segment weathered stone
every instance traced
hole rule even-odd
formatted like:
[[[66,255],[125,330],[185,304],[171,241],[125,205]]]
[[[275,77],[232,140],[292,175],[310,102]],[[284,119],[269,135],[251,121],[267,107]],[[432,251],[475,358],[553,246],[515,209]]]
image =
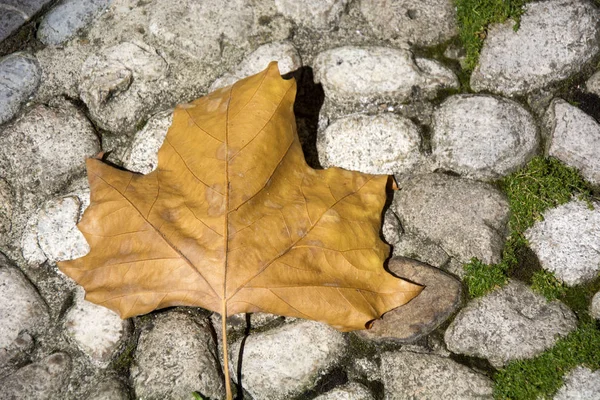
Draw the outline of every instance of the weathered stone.
[[[600,320],[600,291],[599,291],[593,296],[590,308],[590,313],[593,318]]]
[[[536,254],[542,267],[547,270],[552,271],[557,278],[569,286],[585,283],[596,278],[600,269],[600,207],[600,202],[592,202],[593,210],[584,202],[576,199],[572,201],[549,210],[544,213],[544,220],[535,222],[535,224],[524,233],[531,248]]]
[[[384,399],[388,400],[431,399],[492,399],[493,387],[492,380],[450,359],[430,354],[422,354],[401,351],[397,352],[387,352],[382,355],[381,370],[384,388]]]
[[[463,262],[468,262],[471,258],[476,257],[486,263],[491,264],[499,262],[505,239],[505,235],[509,212],[508,202],[504,195],[490,185],[483,183],[440,174],[430,174],[420,176],[409,182],[395,196],[393,206],[406,232],[425,237],[440,245],[447,254],[458,258]]]
[[[360,11],[379,37],[386,39],[394,39],[422,46],[430,46],[439,44],[447,41],[457,34],[456,13],[454,3],[450,0],[391,0],[360,0]]]
[[[46,305],[34,287],[18,268],[13,266],[4,255],[0,254],[0,349],[4,349],[10,346],[17,338],[21,331],[26,331],[33,335],[44,331],[49,321],[48,313]]]
[[[37,232],[38,242],[48,261],[54,263],[61,261],[74,259],[83,256],[89,252],[89,248],[88,244],[76,225],[79,219],[81,204],[78,198],[74,196],[68,196],[47,201],[38,213]]]
[[[150,118],[142,130],[136,133],[123,161],[124,167],[130,171],[147,174],[155,170],[158,164],[158,151],[163,142],[172,121],[173,110],[170,109],[156,114]]]
[[[0,59],[0,125],[12,119],[17,113],[22,105],[36,90],[40,82],[41,70],[36,58],[26,53],[14,53]]]
[[[108,7],[112,0],[65,0],[60,3],[45,15],[39,26],[37,32],[37,36],[40,41],[47,45],[59,45],[71,38],[81,29],[87,25],[101,12]]]
[[[89,108],[90,115],[99,126],[114,133],[123,133],[132,132],[140,121],[144,121],[160,102],[160,90],[167,90],[162,79],[167,75],[169,71],[167,62],[157,52],[153,47],[141,42],[125,42],[118,45],[104,49],[100,52],[89,57],[85,62],[82,68],[82,79],[79,84],[80,96]]]
[[[51,0],[3,0],[0,4],[0,42],[1,42],[15,32],[26,22],[29,20]]]
[[[401,240],[401,236],[402,228],[400,222],[398,218],[391,209],[387,209],[384,215],[382,226],[382,234],[386,242],[391,245],[395,245],[397,243]]]
[[[326,168],[334,166],[366,173],[381,174],[407,173],[417,168],[422,157],[419,151],[420,139],[419,130],[413,122],[406,118],[394,114],[386,113],[374,116],[359,114],[351,115],[335,121],[324,130],[317,138],[317,148],[321,165]]]
[[[30,335],[25,331],[21,331],[17,337],[12,342],[9,346],[0,348],[0,378],[8,375],[29,361],[30,354],[34,346],[34,341],[31,335]]]
[[[295,323],[287,324],[272,330],[256,334],[252,334],[245,339],[241,367],[241,377],[244,388],[255,398],[270,400],[283,400],[300,394],[316,385],[318,377],[330,370],[340,361],[344,354],[346,343],[341,333],[326,325],[312,321],[302,321]],[[237,372],[241,341],[237,341],[231,348],[230,352],[232,360],[230,364],[233,378],[237,376]]]
[[[66,335],[90,358],[92,362],[101,367],[106,367],[109,363],[115,351],[125,336],[129,328],[130,324],[130,320],[123,320],[113,311],[105,307],[94,304],[84,299],[84,292],[83,288],[79,288],[76,293],[74,303],[67,313],[63,323]]]
[[[13,194],[9,184],[4,179],[0,178],[0,236],[4,235],[11,230],[11,219],[13,211]]]
[[[286,17],[294,21],[296,24],[306,26],[315,29],[333,29],[342,15],[349,0],[306,0],[302,1],[290,0],[274,0],[278,11]]]
[[[406,101],[417,92],[426,97],[433,96],[439,90],[445,88],[456,88],[459,84],[457,78],[450,70],[431,60],[418,64],[408,50],[379,47],[357,47],[347,46],[337,48],[320,53],[315,59],[313,63],[315,82],[322,84],[326,96],[336,102],[349,103],[359,102],[368,103],[375,100],[391,98],[399,102]],[[438,70],[437,74],[430,74],[427,70]]]
[[[585,89],[590,93],[600,96],[600,71],[598,71],[592,75],[586,82],[585,85]]]
[[[434,115],[433,132],[431,142],[434,168],[456,172],[467,177],[485,180],[497,179],[510,173],[525,165],[538,152],[539,142],[536,125],[532,115],[516,102],[497,97],[485,95],[457,95],[449,98],[437,109]]]
[[[531,358],[553,346],[559,338],[566,335],[577,327],[577,320],[573,312],[559,301],[549,302],[541,295],[535,293],[524,284],[517,281],[511,281],[508,285],[485,296],[471,301],[462,309],[446,331],[445,341],[449,350],[453,352],[488,359],[492,365],[499,368],[511,361]]]
[[[50,194],[61,188],[65,183],[75,175],[83,172],[85,159],[95,155],[100,151],[99,142],[91,125],[84,115],[73,106],[64,102],[60,107],[53,108],[42,105],[37,106],[5,128],[0,139],[0,169],[5,180],[14,188],[39,195]]]
[[[567,374],[564,379],[564,384],[557,392],[553,399],[556,400],[581,400],[600,399],[600,370],[594,371],[594,372],[588,368],[578,366]]]
[[[215,347],[210,330],[206,325],[197,323],[187,314],[176,312],[159,313],[153,322],[152,326],[143,328],[135,354],[135,359],[130,371],[132,383],[137,397],[152,400],[157,400],[167,398],[188,398],[192,392],[197,391],[206,397],[215,398],[221,398],[224,391],[223,381],[220,376],[216,357],[214,353]]]
[[[87,399],[100,400],[128,400],[130,399],[127,388],[119,381],[113,378],[108,378],[97,384],[90,390],[86,397]]]
[[[256,74],[264,70],[270,62],[277,61],[280,74],[283,75],[296,70],[302,66],[301,58],[296,48],[288,41],[269,43],[261,46],[246,57],[234,70],[227,73],[213,82],[209,88],[209,92],[213,91],[232,84],[243,78]]]
[[[600,185],[600,159],[598,155],[600,150],[600,124],[593,118],[574,106],[561,99],[556,99],[551,104],[547,113],[546,118],[550,133],[548,154],[559,159],[568,165],[578,168],[583,176],[593,184]]]
[[[447,264],[450,258],[446,252],[438,245],[434,243],[429,239],[420,237],[416,235],[408,233],[404,233],[400,236],[400,240],[394,244],[393,255],[403,257],[415,259],[438,268],[440,268],[446,264]]]
[[[414,260],[403,258],[392,258],[388,264],[388,268],[394,275],[424,286],[424,290],[409,303],[385,313],[382,318],[374,321],[370,330],[356,331],[356,334],[365,339],[376,341],[387,341],[399,343],[412,343],[433,331],[449,317],[460,307],[462,300],[462,285],[458,280],[438,269]]]
[[[316,397],[314,400],[374,400],[375,398],[368,388],[361,384],[355,382],[351,382],[347,384],[336,388],[326,393]]]
[[[63,398],[62,394],[66,386],[65,384],[71,371],[71,359],[69,355],[65,353],[60,352],[51,355],[37,362],[28,365],[20,369],[14,373],[0,380],[1,398],[9,400],[24,399],[56,399]]]
[[[553,83],[567,78],[578,71],[597,54],[600,48],[600,27],[597,22],[600,18],[600,11],[588,1],[576,0],[552,0],[548,1],[528,3],[520,20],[519,29],[514,29],[515,22],[511,20],[490,26],[479,59],[479,64],[471,74],[471,88],[476,91],[491,91],[508,95],[522,94],[545,87]]]

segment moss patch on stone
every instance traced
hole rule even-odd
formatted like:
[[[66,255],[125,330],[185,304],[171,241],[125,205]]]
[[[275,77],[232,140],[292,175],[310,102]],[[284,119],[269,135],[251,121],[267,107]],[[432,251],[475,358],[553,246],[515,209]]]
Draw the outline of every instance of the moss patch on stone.
[[[579,364],[594,370],[600,369],[600,332],[593,321],[586,320],[577,329],[566,337],[559,340],[555,346],[533,359],[512,362],[506,367],[498,372],[495,377],[494,398],[499,399],[549,399],[558,390],[563,383],[563,376]]]
[[[459,36],[466,50],[465,70],[472,71],[478,62],[480,52],[485,38],[487,34],[488,25],[494,23],[501,23],[509,19],[516,20],[515,29],[518,29],[518,25],[523,11],[523,7],[529,0],[455,0],[459,30]]]
[[[502,286],[516,269],[528,268],[527,261],[523,255],[527,253],[527,241],[524,236],[524,231],[542,218],[542,214],[547,210],[570,201],[574,195],[588,202],[592,196],[591,186],[584,180],[576,169],[566,166],[557,159],[538,156],[534,158],[523,168],[504,178],[497,183],[499,188],[507,195],[510,207],[509,229],[510,235],[505,245],[501,262],[494,265],[487,265],[476,259],[465,265],[466,275],[464,280],[467,285],[469,296],[474,297],[482,296],[498,286]],[[562,285],[558,286],[546,272],[532,272],[532,281],[542,294],[548,293],[548,296],[559,296]]]

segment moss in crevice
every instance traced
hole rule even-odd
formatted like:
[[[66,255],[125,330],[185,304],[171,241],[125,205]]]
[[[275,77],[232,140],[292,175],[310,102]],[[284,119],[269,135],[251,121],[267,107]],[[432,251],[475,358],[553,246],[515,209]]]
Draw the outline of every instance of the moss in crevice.
[[[466,59],[464,65],[466,71],[472,71],[478,63],[479,55],[486,35],[489,24],[505,22],[508,18],[516,21],[514,28],[518,29],[520,18],[523,13],[523,6],[531,0],[455,0],[459,30],[459,36],[467,53]]]
[[[494,398],[499,399],[548,399],[558,390],[563,383],[563,376],[578,365],[582,365],[593,370],[600,369],[600,331],[595,323],[588,316],[577,329],[564,338],[558,340],[555,346],[532,359],[512,362],[496,374],[495,379]]]
[[[527,241],[524,235],[525,230],[530,227],[537,221],[542,219],[542,214],[549,209],[568,202],[574,195],[588,202],[592,197],[592,189],[575,168],[567,167],[558,160],[553,158],[535,157],[528,165],[499,181],[497,185],[508,197],[510,210],[509,229],[510,235],[505,245],[501,262],[494,265],[487,265],[476,259],[465,265],[466,275],[464,280],[467,285],[469,297],[475,297],[482,296],[491,290],[506,283],[509,276],[523,277],[540,280],[544,276],[535,274],[540,269],[535,257],[531,257]]]

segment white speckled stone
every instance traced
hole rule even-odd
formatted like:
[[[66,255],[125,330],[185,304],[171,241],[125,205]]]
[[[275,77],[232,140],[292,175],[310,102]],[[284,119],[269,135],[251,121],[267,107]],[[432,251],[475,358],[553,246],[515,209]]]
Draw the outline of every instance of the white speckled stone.
[[[347,384],[336,388],[326,393],[316,397],[314,400],[375,400],[373,394],[363,385],[355,382],[351,382]]]
[[[600,320],[600,291],[593,296],[590,308],[590,314],[591,314],[593,318]]]
[[[123,320],[113,311],[99,305],[94,304],[84,299],[84,292],[83,288],[79,288],[76,293],[74,303],[67,313],[63,323],[66,335],[90,358],[92,362],[101,367],[106,367],[109,363],[115,351],[125,336],[131,323],[129,320]]]
[[[346,6],[350,0],[275,0],[275,4],[278,11],[286,17],[294,21],[295,23],[315,29],[333,29],[336,25]]]
[[[587,92],[600,96],[600,71],[598,71],[595,73],[586,81],[585,86]]]
[[[417,126],[409,119],[393,114],[366,115],[360,114],[355,114],[336,120],[323,131],[317,138],[317,148],[321,165],[326,168],[334,166],[366,173],[381,174],[407,173],[416,168],[422,159],[419,149],[421,139]]]
[[[315,82],[322,84],[326,96],[334,101],[350,103],[357,102],[367,103],[377,99],[386,98],[392,98],[396,101],[407,101],[416,89],[426,96],[432,96],[439,90],[445,88],[455,88],[459,86],[458,80],[452,71],[432,60],[420,63],[424,68],[419,67],[409,50],[380,47],[359,47],[347,46],[324,51],[317,56],[313,63]]]
[[[10,262],[0,252],[0,350],[9,347],[18,336],[21,331],[28,331],[33,334],[44,331],[49,321],[47,306],[41,298],[35,288],[23,274],[20,270],[10,264]]]
[[[556,277],[568,285],[575,285],[584,283],[596,278],[600,269],[600,217],[600,203],[592,202],[593,209],[589,208],[587,203],[577,200],[572,201],[549,210],[544,213],[542,221],[538,221],[524,233],[528,240],[531,248],[536,254],[542,267],[554,273]]]
[[[243,78],[256,74],[266,69],[270,62],[277,61],[280,74],[283,75],[296,70],[302,66],[301,58],[296,48],[287,41],[269,43],[261,46],[247,56],[234,70],[227,73],[213,82],[209,88],[209,92],[228,86]]]
[[[381,357],[382,361],[381,370],[383,380],[385,400],[441,399],[453,399],[470,400],[493,399],[493,381],[485,376],[474,371],[467,367],[447,358],[431,354],[421,354],[404,351],[385,352]]]
[[[533,90],[539,89],[566,78],[580,70],[582,65],[591,60],[600,50],[600,27],[597,22],[600,18],[600,11],[591,2],[582,0],[551,0],[547,1],[528,3],[525,7],[525,12],[521,17],[519,29],[514,30],[514,21],[509,20],[501,24],[493,24],[489,27],[487,36],[479,58],[479,63],[471,75],[471,86],[474,91],[491,91],[510,95],[523,94]]]
[[[268,331],[250,335],[245,341],[241,369],[242,380],[244,387],[254,398],[268,400],[281,400],[288,399],[314,387],[319,376],[328,371],[338,363],[344,355],[346,344],[344,337],[341,333],[326,325],[312,321],[299,321]],[[241,342],[237,341],[231,348],[230,352],[232,359],[230,366],[233,378],[237,376],[239,350]]]
[[[130,171],[147,174],[155,170],[158,164],[158,151],[162,144],[172,121],[173,110],[167,110],[156,114],[151,117],[143,128],[135,134],[130,147],[127,151],[124,161],[124,167]]]
[[[546,115],[546,120],[550,130],[550,143],[548,154],[559,159],[568,165],[579,169],[584,177],[595,185],[600,185],[600,125],[595,119],[576,107],[561,99],[556,99],[551,104]]]
[[[548,302],[542,295],[535,293],[526,285],[517,281],[511,281],[509,284],[486,295],[471,301],[461,310],[445,332],[444,340],[449,350],[456,353],[488,359],[492,365],[498,368],[504,366],[513,360],[531,359],[554,345],[559,338],[565,336],[577,327],[577,319],[574,313],[566,306],[558,301]]]
[[[39,361],[26,365],[14,373],[0,380],[0,396],[3,400],[24,399],[60,399],[65,398],[64,395],[72,365],[71,357],[67,353],[59,352],[46,357]]]
[[[485,95],[455,95],[445,100],[434,113],[433,132],[431,142],[434,168],[455,172],[467,177],[484,180],[498,179],[522,167],[535,155],[539,148],[539,141],[536,124],[531,114],[516,102],[498,97]]]
[[[578,366],[567,374],[564,378],[564,384],[557,392],[553,399],[556,400],[585,400],[600,399],[600,370],[594,371],[584,367]]]

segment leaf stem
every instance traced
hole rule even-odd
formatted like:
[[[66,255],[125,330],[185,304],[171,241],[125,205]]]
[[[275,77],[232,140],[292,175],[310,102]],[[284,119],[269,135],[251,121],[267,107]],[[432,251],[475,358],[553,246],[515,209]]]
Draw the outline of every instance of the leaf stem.
[[[228,349],[227,346],[227,310],[226,301],[223,301],[222,314],[221,313],[222,325],[222,337],[223,359],[224,375],[226,391],[226,399],[229,400],[233,399],[232,395],[230,378],[229,371]]]

